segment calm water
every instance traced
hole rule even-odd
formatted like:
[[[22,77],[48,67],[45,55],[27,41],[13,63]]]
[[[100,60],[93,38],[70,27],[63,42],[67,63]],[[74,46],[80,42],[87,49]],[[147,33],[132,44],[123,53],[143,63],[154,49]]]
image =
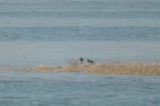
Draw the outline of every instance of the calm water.
[[[25,40],[29,41],[46,40],[54,41],[79,40],[77,41],[85,40],[89,40],[94,41],[92,40],[117,41],[127,41],[125,40],[132,41],[159,41],[160,39],[160,7],[160,0],[44,0],[35,0],[37,1],[31,0],[0,0],[0,39],[1,41],[5,40],[9,41],[18,40]]]
[[[160,96],[159,92],[160,84],[160,76],[118,76],[100,75],[96,75],[80,73],[41,73],[23,72],[9,71],[7,72],[0,72],[0,105],[3,106],[11,106],[9,105],[16,106],[45,106],[43,105],[52,106],[91,106],[95,106],[99,105],[104,106],[130,106],[128,105],[135,106],[160,106]]]
[[[78,58],[81,56],[85,58],[90,58],[96,61],[96,63],[120,61],[136,61],[153,62],[160,57],[160,0],[0,0],[0,66],[8,65],[11,66],[34,66],[42,64],[49,65],[67,65],[69,60],[73,60]],[[69,106],[73,105],[84,106],[98,106],[96,105],[105,106],[136,106],[160,106],[160,96],[159,92],[160,86],[160,76],[116,76],[92,75],[81,73],[38,73],[26,72],[8,71],[6,72],[0,72],[0,106],[32,106],[38,106],[43,105],[51,106],[55,105],[62,106],[66,105]]]

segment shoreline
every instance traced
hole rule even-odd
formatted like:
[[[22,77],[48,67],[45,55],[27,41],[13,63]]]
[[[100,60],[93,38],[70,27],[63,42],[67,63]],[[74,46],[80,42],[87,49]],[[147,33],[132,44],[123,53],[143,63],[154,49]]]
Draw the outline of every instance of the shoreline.
[[[97,74],[112,75],[158,75],[159,77],[160,73],[160,64],[158,63],[147,64],[145,63],[103,63],[103,64],[85,65],[74,65],[58,66],[44,65],[40,65],[33,67],[10,67],[4,66],[0,67],[0,71],[13,70],[22,71],[26,71],[43,72],[81,72],[93,74]]]

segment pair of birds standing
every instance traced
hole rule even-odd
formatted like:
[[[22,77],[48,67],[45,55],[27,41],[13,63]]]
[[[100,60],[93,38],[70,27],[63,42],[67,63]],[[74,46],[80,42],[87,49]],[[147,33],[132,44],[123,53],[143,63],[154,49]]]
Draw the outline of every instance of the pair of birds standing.
[[[90,64],[95,64],[95,62],[93,60],[87,59],[87,63]],[[83,64],[84,62],[84,60],[81,56],[78,61],[80,63],[78,64]]]

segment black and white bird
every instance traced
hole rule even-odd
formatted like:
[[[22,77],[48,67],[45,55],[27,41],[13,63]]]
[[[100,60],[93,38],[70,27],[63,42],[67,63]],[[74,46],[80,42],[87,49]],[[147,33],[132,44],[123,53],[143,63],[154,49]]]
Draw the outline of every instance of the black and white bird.
[[[83,64],[83,60],[84,61],[82,57],[80,57],[78,61],[78,64]]]
[[[87,63],[90,64],[95,64],[95,62],[93,60],[87,59]]]

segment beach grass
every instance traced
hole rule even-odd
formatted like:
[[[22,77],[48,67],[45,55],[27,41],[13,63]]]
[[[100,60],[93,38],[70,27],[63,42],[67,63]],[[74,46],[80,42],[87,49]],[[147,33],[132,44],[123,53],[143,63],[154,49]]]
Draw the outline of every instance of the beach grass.
[[[138,62],[130,63],[132,62],[124,63],[120,63],[116,62],[118,63],[109,63],[97,64],[89,65],[85,64],[81,65],[75,64],[71,64],[64,66],[59,66],[41,65],[33,67],[0,67],[1,72],[2,71],[7,70],[13,70],[28,71],[45,72],[82,72],[94,74],[99,74],[116,75],[160,75],[160,64],[158,63],[151,63],[153,64]]]
[[[80,71],[88,73],[99,74],[117,75],[160,75],[160,64],[152,64],[136,63],[126,63],[122,64],[114,63],[106,63],[102,64],[88,65],[75,66],[77,67],[70,66],[66,66],[62,68],[62,70],[67,71],[72,71],[70,72],[77,70],[75,71]]]

